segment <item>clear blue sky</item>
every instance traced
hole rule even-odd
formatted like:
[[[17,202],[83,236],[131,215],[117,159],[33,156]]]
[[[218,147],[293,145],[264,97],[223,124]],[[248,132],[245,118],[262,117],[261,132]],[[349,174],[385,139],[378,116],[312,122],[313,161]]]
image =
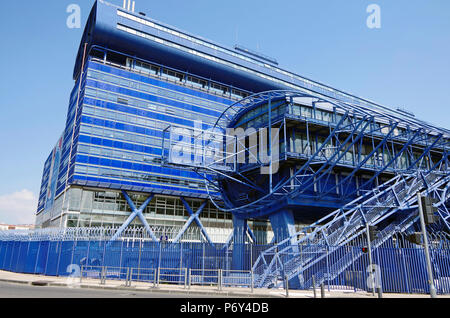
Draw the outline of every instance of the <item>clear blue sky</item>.
[[[238,43],[278,59],[281,66],[307,77],[392,107],[402,107],[414,112],[418,118],[450,129],[450,0],[370,0],[232,0],[224,1],[202,0],[168,0],[160,1],[136,0],[136,11],[143,11],[153,18],[228,46]],[[63,131],[69,95],[73,85],[72,72],[77,49],[93,0],[53,0],[35,1],[15,0],[2,2],[0,17],[2,48],[0,52],[1,74],[0,81],[2,114],[0,118],[0,181],[0,222],[12,220],[7,205],[24,193],[38,195],[43,163]],[[373,2],[381,7],[382,29],[368,29],[366,7]],[[82,29],[68,29],[66,7],[71,3],[81,6]],[[110,0],[115,4],[122,5],[122,0]]]

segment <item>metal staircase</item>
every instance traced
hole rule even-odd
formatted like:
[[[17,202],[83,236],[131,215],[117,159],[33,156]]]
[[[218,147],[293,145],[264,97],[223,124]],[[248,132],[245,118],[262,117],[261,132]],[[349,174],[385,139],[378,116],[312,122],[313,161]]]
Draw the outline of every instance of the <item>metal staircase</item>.
[[[312,286],[312,276],[314,275],[316,284],[335,278],[364,254],[360,249],[352,248],[352,242],[366,232],[366,225],[374,226],[385,220],[387,224],[377,235],[372,244],[372,248],[377,248],[398,232],[402,232],[412,225],[418,219],[417,208],[417,191],[427,194],[438,192],[440,201],[437,205],[443,205],[450,197],[447,190],[449,186],[449,174],[435,171],[425,173],[418,172],[413,175],[398,175],[387,182],[337,210],[296,234],[262,253],[257,260],[253,268],[256,287],[278,287],[286,276],[290,280],[298,276],[302,288],[308,288]],[[330,265],[330,259],[335,261]]]

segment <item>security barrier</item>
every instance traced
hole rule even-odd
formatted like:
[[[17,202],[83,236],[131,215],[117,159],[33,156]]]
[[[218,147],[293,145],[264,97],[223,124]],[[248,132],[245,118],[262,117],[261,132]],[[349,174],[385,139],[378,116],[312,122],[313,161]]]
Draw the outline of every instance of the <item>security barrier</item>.
[[[258,277],[252,270],[252,266],[260,253],[271,246],[245,244],[245,268],[239,271],[232,268],[231,254],[229,250],[237,247],[223,244],[193,243],[158,243],[147,241],[119,241],[77,240],[73,241],[55,240],[0,240],[0,269],[11,272],[57,276],[78,277],[82,280],[87,279],[99,279],[103,285],[107,280],[120,280],[129,286],[133,282],[146,282],[155,286],[162,284],[175,284],[188,288],[193,285],[214,286],[220,289],[230,287],[252,288]],[[383,292],[400,293],[429,293],[428,278],[423,247],[409,241],[406,235],[398,235],[372,251],[373,266],[370,267],[368,254],[364,246],[342,246],[336,251],[321,259],[309,270],[311,275],[324,275],[324,284],[328,290],[338,290],[371,291],[373,287],[381,286]],[[447,235],[430,237],[430,250],[433,268],[434,283],[439,294],[450,294],[450,242]],[[332,265],[348,254],[350,250],[359,256],[346,270],[336,275]],[[274,278],[279,282],[285,281],[284,276]]]

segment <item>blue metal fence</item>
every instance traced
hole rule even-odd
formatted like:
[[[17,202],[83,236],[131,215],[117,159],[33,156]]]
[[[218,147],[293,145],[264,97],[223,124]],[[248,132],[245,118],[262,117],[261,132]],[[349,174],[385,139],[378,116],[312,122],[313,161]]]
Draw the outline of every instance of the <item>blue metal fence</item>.
[[[219,269],[227,271],[232,269],[231,249],[238,247],[232,245],[200,243],[158,243],[140,240],[131,241],[73,240],[47,240],[35,241],[31,240],[13,241],[0,240],[0,269],[6,271],[53,276],[69,276],[72,271],[70,265],[74,264],[86,268],[119,268],[117,278],[126,279],[126,268],[133,268],[135,273],[141,269],[145,272],[161,269],[161,276],[172,277],[177,280],[177,270],[194,270],[211,279],[212,284]],[[384,292],[399,293],[429,293],[428,279],[423,248],[403,239],[391,240],[372,251],[372,258]],[[325,259],[319,261],[311,270],[310,275],[320,272],[328,278],[323,282],[328,289],[363,290],[370,291],[371,289],[367,282],[369,277],[369,253],[360,253],[363,246],[342,246],[340,251],[332,253]],[[435,240],[430,249],[433,267],[435,285],[439,294],[450,294],[450,246],[449,241]],[[246,244],[245,249],[245,264],[243,270],[250,271],[259,254],[270,246],[266,245],[254,245]],[[332,265],[344,255],[348,255],[349,250],[354,251],[355,255],[359,254],[343,272],[333,275]]]
[[[158,243],[147,241],[97,241],[79,240],[77,241],[0,241],[0,269],[13,272],[39,274],[54,276],[68,276],[67,268],[70,264],[89,266],[127,267],[134,268],[176,268],[209,269],[231,269],[231,253],[225,244],[217,244],[213,246],[207,243]],[[260,251],[269,247],[266,245],[245,245],[246,260],[245,269],[249,270],[251,266],[250,260],[254,260]]]

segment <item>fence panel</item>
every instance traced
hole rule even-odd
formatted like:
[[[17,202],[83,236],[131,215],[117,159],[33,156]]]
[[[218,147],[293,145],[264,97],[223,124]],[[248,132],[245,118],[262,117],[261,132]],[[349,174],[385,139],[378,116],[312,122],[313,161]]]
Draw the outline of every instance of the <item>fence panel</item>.
[[[61,244],[59,257],[57,275],[60,276],[66,276],[70,275],[71,272],[69,266],[74,263],[73,262],[73,257],[75,241],[62,241]],[[81,265],[79,264],[74,264],[79,266]]]
[[[21,273],[25,273],[25,269],[27,258],[28,251],[30,242],[28,241],[22,241],[20,245],[19,253],[17,262],[16,267],[16,272]]]
[[[104,248],[103,266],[114,267],[120,267],[122,262],[122,248],[124,243],[121,241],[115,241],[113,242],[104,242],[103,248]]]
[[[442,248],[436,248],[431,251],[431,255],[433,267],[434,276],[435,280],[434,279],[436,289],[438,294],[450,294],[450,251]]]
[[[24,273],[33,274],[35,273],[36,269],[36,265],[38,257],[38,253],[40,244],[40,242],[36,241],[30,241],[29,244],[28,248],[27,253],[24,270]]]
[[[50,241],[43,241],[39,242],[36,260],[35,270],[35,274],[45,274],[46,267],[48,254],[50,245]]]
[[[17,266],[17,261],[19,256],[19,252],[21,243],[20,241],[16,241],[12,243],[11,257],[8,268],[9,271],[13,271],[15,272],[17,271],[16,264]]]
[[[85,266],[91,265],[88,260],[89,246],[89,241],[79,240],[81,241],[76,241],[75,240],[73,249],[74,249],[72,257],[72,264],[75,264],[80,266],[84,265]]]
[[[58,271],[58,264],[60,253],[61,242],[59,241],[50,241],[49,244],[47,259],[45,270],[45,275],[50,276],[56,276]]]

